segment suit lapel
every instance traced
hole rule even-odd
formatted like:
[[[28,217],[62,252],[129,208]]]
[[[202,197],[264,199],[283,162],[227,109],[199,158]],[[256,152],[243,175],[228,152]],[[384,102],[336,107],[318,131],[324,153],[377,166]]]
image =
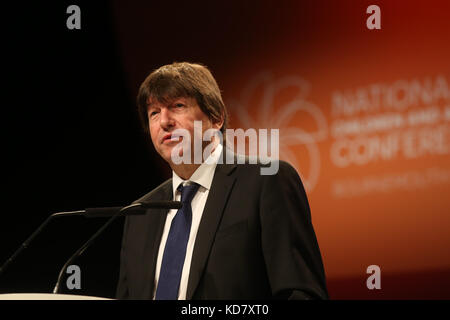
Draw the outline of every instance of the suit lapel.
[[[168,211],[169,210],[153,210],[149,209],[147,215],[149,215],[147,235],[147,238],[144,249],[143,261],[142,266],[150,267],[148,269],[143,271],[145,275],[146,279],[142,283],[144,286],[144,292],[148,293],[151,300],[153,298],[154,282],[157,258],[159,247],[160,241],[164,227]]]
[[[216,232],[221,220],[226,203],[235,181],[235,176],[231,174],[237,165],[218,164],[216,168],[214,178],[202,216],[195,243],[191,264],[186,299],[191,300],[198,285],[207,261]]]
[[[142,283],[144,292],[149,295],[149,299],[153,299],[154,283],[156,265],[160,242],[162,235],[165,223],[169,210],[161,209],[148,209],[146,215],[147,220],[144,225],[147,225],[146,235],[147,235],[143,250],[144,250],[143,257],[142,266],[147,266],[148,269],[143,271],[145,275],[145,279]],[[172,200],[173,195],[172,190],[172,181],[169,182],[163,186],[161,191],[153,195],[148,195],[136,201],[138,201],[143,199],[147,201],[159,201]]]

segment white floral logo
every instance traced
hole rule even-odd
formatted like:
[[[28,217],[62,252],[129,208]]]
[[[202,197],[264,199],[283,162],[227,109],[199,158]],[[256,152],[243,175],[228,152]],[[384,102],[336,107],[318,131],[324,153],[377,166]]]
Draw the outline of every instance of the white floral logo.
[[[280,135],[279,145],[280,159],[288,162],[294,166],[300,175],[307,191],[312,191],[318,182],[321,164],[320,159],[320,152],[317,143],[327,138],[328,132],[327,122],[323,113],[314,103],[306,100],[310,90],[310,84],[302,78],[297,76],[287,76],[277,79],[268,73],[262,73],[250,81],[243,91],[241,97],[238,101],[231,101],[227,103],[233,114],[237,117],[244,128],[256,128],[279,129]],[[309,115],[315,123],[316,130],[306,129],[290,124],[291,120],[295,118],[299,119],[305,115]],[[275,107],[275,100],[281,96],[285,90],[290,90],[291,94],[288,100],[280,103]],[[305,146],[308,155],[293,150],[299,146]],[[307,174],[300,164],[309,159],[309,168]],[[255,115],[250,114],[251,110]]]

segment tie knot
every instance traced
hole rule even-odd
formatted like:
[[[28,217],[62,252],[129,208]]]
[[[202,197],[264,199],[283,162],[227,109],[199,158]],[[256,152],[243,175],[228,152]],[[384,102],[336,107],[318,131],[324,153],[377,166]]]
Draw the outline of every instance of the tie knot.
[[[176,189],[181,192],[181,202],[184,203],[191,203],[191,202],[197,191],[199,187],[200,186],[196,183],[191,183],[193,184],[183,186],[183,184],[179,184],[181,185]]]

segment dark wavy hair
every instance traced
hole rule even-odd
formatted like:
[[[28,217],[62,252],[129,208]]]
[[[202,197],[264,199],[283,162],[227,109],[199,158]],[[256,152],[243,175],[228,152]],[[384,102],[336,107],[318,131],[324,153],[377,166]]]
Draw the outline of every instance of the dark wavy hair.
[[[221,96],[221,93],[216,81],[207,67],[201,64],[184,62],[174,62],[174,63],[160,67],[147,76],[141,85],[137,97],[137,103],[139,116],[143,127],[146,132],[149,132],[149,127],[147,109],[149,99],[158,101],[162,103],[181,97],[194,98],[204,114],[208,116],[213,123],[220,122],[223,118],[223,124],[220,130],[224,135],[228,122],[228,114]]]

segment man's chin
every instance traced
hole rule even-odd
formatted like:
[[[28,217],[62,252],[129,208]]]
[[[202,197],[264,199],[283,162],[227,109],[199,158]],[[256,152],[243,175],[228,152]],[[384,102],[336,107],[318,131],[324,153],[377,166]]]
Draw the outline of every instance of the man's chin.
[[[176,160],[177,157],[172,153],[176,152],[174,149],[174,147],[166,147],[159,153],[164,160],[168,163],[172,165],[174,162],[178,162]],[[183,152],[184,151],[179,151],[179,155],[178,159],[182,158]]]
[[[170,164],[173,162],[172,159],[171,149],[170,151],[164,150],[165,151],[160,153],[160,154],[163,159]]]

